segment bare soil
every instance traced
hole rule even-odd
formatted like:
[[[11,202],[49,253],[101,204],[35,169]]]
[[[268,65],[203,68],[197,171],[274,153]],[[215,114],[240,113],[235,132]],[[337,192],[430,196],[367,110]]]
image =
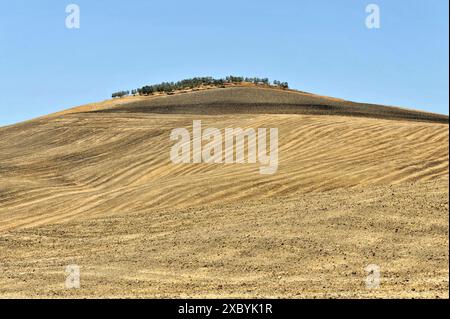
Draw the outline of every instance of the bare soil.
[[[0,129],[0,297],[51,298],[211,297],[338,298],[449,298],[448,143],[448,116],[349,102],[305,93],[257,88],[227,88],[156,97],[134,97],[88,105]],[[220,165],[216,164],[175,165],[169,159],[171,130],[180,127],[191,128],[193,120],[201,120],[205,127],[279,128],[279,169],[275,175],[259,175],[259,164]],[[81,289],[65,290],[65,266],[75,263],[81,267]],[[365,268],[371,264],[377,264],[382,272],[379,289],[367,289]]]

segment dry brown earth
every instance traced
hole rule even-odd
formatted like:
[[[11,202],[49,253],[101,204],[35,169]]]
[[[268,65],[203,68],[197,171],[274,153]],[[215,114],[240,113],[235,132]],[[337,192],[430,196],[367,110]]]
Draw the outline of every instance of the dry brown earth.
[[[345,101],[298,92],[236,87],[157,97],[133,97],[89,105],[0,129],[0,297],[294,297],[389,297],[448,298],[449,279],[448,256],[448,116]],[[204,127],[279,128],[279,169],[275,175],[259,175],[259,164],[209,164],[175,165],[169,159],[171,129],[182,127],[191,128],[193,120],[202,120]],[[82,271],[82,288],[76,291],[64,289],[67,264],[79,264]],[[381,287],[373,291],[365,287],[365,267],[371,263],[381,266]]]

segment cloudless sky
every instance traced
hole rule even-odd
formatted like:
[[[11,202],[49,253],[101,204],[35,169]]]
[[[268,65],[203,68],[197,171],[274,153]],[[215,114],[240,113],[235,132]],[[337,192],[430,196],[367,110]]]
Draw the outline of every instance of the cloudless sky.
[[[292,88],[351,100],[409,107],[447,114],[449,110],[449,83],[448,0],[294,0],[290,1],[238,0],[217,1],[87,0],[13,0],[0,0],[0,125],[6,125],[81,104],[107,99],[113,91],[125,89],[133,89],[144,85],[198,76],[222,77],[228,75],[257,76],[289,82]],[[366,29],[366,6],[371,3],[378,4],[381,10],[381,29]],[[78,4],[81,10],[81,29],[66,29],[66,6],[72,3]]]

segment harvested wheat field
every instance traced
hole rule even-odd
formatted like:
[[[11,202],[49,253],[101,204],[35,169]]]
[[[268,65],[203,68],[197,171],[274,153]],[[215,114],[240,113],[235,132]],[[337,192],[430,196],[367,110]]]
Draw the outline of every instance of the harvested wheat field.
[[[205,298],[273,298],[449,298],[449,185],[449,129],[447,116],[391,107],[356,103],[295,91],[253,87],[228,87],[153,97],[131,97],[84,106],[0,129],[0,297],[53,298]],[[193,120],[201,120],[204,127],[279,128],[279,162],[276,174],[262,176],[259,172],[260,164],[174,164],[170,159],[170,132],[176,128],[192,128]],[[73,264],[80,266],[81,285],[79,289],[66,289],[66,266]],[[376,288],[366,287],[367,265],[380,266],[380,285]]]

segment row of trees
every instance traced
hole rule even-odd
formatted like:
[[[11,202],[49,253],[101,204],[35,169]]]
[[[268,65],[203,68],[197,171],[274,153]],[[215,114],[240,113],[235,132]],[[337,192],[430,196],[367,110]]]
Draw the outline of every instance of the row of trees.
[[[271,85],[285,89],[289,88],[288,83],[275,80],[272,85],[268,78],[259,78],[255,77],[251,78],[248,77],[228,76],[224,78],[216,79],[212,77],[195,77],[190,79],[186,79],[176,82],[163,82],[159,84],[143,86],[143,87],[131,91],[131,95],[151,95],[155,93],[171,93],[178,90],[194,89],[203,86],[215,86],[222,87],[226,84],[251,83],[258,85]],[[112,98],[118,98],[129,95],[130,91],[120,91],[112,94]]]
[[[126,96],[130,94],[130,91],[118,91],[120,92],[116,92],[112,94],[112,98],[122,98],[120,97]]]
[[[289,87],[289,86],[288,82],[283,82],[275,80],[273,81],[273,85],[286,89],[290,88]]]

